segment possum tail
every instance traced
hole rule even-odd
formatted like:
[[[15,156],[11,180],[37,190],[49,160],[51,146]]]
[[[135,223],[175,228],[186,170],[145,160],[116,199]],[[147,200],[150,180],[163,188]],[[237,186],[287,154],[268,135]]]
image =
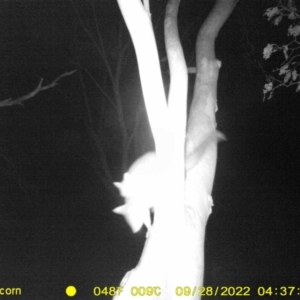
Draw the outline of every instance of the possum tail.
[[[208,147],[211,143],[215,143],[223,141],[226,141],[226,138],[224,134],[218,131],[214,131],[214,132],[209,134],[201,144],[187,157],[185,163],[185,168],[186,172],[189,171],[195,167],[205,152]]]

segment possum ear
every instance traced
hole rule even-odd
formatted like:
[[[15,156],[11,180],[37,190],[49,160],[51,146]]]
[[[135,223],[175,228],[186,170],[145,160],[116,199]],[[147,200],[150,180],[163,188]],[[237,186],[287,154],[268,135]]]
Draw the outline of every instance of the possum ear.
[[[117,188],[119,192],[122,197],[126,197],[124,190],[124,183],[122,182],[115,182],[113,183],[116,188]]]
[[[149,211],[140,210],[142,209],[138,206],[125,204],[125,205],[120,206],[113,209],[113,212],[117,214],[123,215],[126,221],[134,233],[138,232],[142,227],[144,222],[144,217],[145,213],[149,213]]]
[[[124,183],[125,182],[131,180],[131,176],[132,177],[127,171],[126,173],[124,173],[123,177],[123,181],[121,182],[113,182],[114,185],[119,189],[121,188]]]
[[[118,189],[121,195],[126,198],[129,197],[131,197],[137,187],[132,175],[126,172],[123,177],[123,181],[121,182],[115,182],[113,183]]]
[[[122,187],[122,182],[113,182],[114,186],[118,188],[120,191]]]

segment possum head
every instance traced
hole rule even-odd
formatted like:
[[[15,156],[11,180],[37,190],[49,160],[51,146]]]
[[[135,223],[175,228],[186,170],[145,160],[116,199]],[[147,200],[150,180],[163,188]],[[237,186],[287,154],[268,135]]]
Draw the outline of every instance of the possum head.
[[[125,198],[125,204],[114,209],[113,212],[123,215],[129,225],[134,233],[140,230],[143,224],[149,229],[151,225],[150,209],[154,208],[155,192],[155,185],[157,174],[157,166],[155,152],[150,152],[145,154],[134,162],[129,169],[124,175],[122,182],[115,182],[114,185],[118,188],[120,193]]]

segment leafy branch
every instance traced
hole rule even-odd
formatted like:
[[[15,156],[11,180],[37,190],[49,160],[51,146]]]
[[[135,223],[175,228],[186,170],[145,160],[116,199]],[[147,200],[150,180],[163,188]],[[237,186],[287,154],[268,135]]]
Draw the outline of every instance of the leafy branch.
[[[266,60],[270,58],[274,53],[282,53],[283,60],[279,68],[272,69],[272,75],[266,76],[266,83],[263,90],[264,96],[263,100],[268,100],[272,98],[275,90],[281,87],[287,87],[296,86],[296,92],[300,91],[300,50],[300,14],[299,14],[296,6],[296,2],[288,1],[286,5],[281,5],[267,9],[264,14],[273,25],[277,26],[284,18],[293,23],[289,25],[287,32],[287,36],[293,38],[290,42],[281,46],[274,44],[268,44],[263,51],[263,58]]]

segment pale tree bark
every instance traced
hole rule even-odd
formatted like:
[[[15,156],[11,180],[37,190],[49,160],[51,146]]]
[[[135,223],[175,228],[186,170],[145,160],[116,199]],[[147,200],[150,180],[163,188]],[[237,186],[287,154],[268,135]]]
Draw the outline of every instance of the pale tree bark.
[[[217,110],[217,100],[216,95],[218,74],[221,63],[215,59],[215,52],[214,47],[216,38],[220,29],[231,13],[239,0],[218,0],[198,33],[196,45],[196,77],[193,98],[188,120],[186,140],[186,150],[187,156],[195,151],[204,141],[208,135],[216,129],[215,113]],[[217,148],[217,143],[210,143],[204,154],[198,164],[194,169],[187,173],[185,194],[186,204],[186,210],[190,217],[191,226],[194,230],[194,236],[191,242],[190,246],[193,250],[191,255],[194,259],[195,284],[200,286],[203,282],[204,266],[204,247],[205,229],[208,218],[211,212],[212,200],[211,196],[216,164]],[[190,299],[199,299],[196,297]]]
[[[206,223],[211,211],[212,201],[211,194],[215,171],[217,147],[215,112],[217,108],[216,101],[216,87],[220,62],[215,59],[214,46],[215,39],[220,29],[233,10],[238,0],[219,0],[199,32],[196,50],[197,60],[196,71],[196,78],[193,101],[190,111],[186,137],[186,92],[187,70],[179,40],[177,26],[177,14],[180,0],[170,0],[167,6],[165,24],[166,44],[171,76],[171,82],[168,106],[164,94],[157,53],[149,11],[145,9],[140,0],[118,0],[119,6],[133,41],[136,52],[147,111],[155,143],[157,159],[160,168],[155,207],[155,214],[154,223],[148,237],[140,260],[136,268],[127,273],[120,284],[121,288],[114,299],[144,299],[145,296],[132,296],[133,287],[150,287],[146,290],[147,299],[165,299],[172,300],[182,296],[186,299],[199,299],[200,287],[203,283],[204,261],[204,240]],[[184,159],[196,151],[202,152],[198,162],[194,169],[184,172]],[[190,293],[187,288],[183,294],[183,287],[190,287]],[[205,144],[205,151],[198,151]],[[212,141],[207,144],[207,138]]]

